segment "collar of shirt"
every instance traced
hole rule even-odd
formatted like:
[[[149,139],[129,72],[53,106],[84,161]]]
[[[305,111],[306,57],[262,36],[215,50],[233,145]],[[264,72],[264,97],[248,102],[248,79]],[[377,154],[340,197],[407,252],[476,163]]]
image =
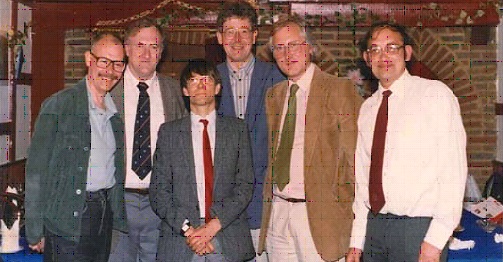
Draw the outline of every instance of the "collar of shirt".
[[[154,89],[156,89],[157,83],[158,83],[158,79],[157,72],[154,72],[153,76],[149,79],[140,81],[133,75],[129,68],[130,67],[127,67],[124,73],[124,87],[125,89],[134,88],[137,94],[138,93],[139,93],[137,86],[139,82],[145,82],[149,87],[147,90],[147,94],[151,95]]]
[[[191,118],[191,122],[193,130],[199,130],[197,129],[203,130],[204,126],[202,123],[198,122],[202,119],[204,119],[208,120],[208,128],[211,126],[215,126],[216,118],[216,111],[214,110],[207,115],[208,116],[202,117],[192,112],[191,112],[190,116]]]
[[[378,94],[377,94],[379,98],[382,97],[382,93],[387,90],[393,91],[392,92],[392,96],[395,98],[403,98],[405,94],[405,89],[408,84],[407,84],[409,81],[411,76],[409,72],[408,72],[406,68],[404,72],[397,80],[394,81],[388,89],[386,89],[382,86],[380,82],[379,81]]]
[[[231,66],[229,62],[227,62],[227,66],[231,77],[237,77],[241,76],[243,78],[249,74],[252,68],[254,68],[255,60],[256,60],[254,56],[251,56],[251,58],[249,61],[248,60],[244,66],[237,70],[234,70]]]
[[[312,62],[308,67],[306,71],[299,80],[295,82],[289,79],[288,82],[288,87],[295,83],[299,86],[299,90],[306,94],[309,94],[311,83],[313,79],[314,73],[316,67]],[[290,88],[288,88],[288,97],[290,92]]]
[[[88,97],[89,109],[96,112],[102,112],[106,114],[108,119],[117,113],[117,109],[113,101],[109,92],[107,92],[104,98],[105,106],[107,108],[103,109],[97,107],[92,97],[91,93],[89,89],[89,84],[86,76],[86,86]]]

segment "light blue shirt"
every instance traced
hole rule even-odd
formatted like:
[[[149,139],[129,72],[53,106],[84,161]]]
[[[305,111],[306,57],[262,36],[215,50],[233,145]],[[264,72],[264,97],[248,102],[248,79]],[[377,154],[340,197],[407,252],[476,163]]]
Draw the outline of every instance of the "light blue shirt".
[[[92,98],[88,86],[89,117],[91,128],[91,146],[88,171],[87,172],[87,182],[86,191],[97,191],[97,190],[110,188],[116,184],[114,173],[116,169],[114,162],[115,158],[116,144],[114,134],[110,120],[113,115],[117,113],[117,109],[109,93],[106,94],[105,98],[105,109],[98,108],[95,104]]]

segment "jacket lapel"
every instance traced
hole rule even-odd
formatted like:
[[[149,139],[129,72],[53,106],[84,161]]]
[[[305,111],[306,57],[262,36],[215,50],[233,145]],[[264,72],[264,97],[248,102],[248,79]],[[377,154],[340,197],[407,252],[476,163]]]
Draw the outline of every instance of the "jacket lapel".
[[[223,171],[224,156],[225,148],[229,148],[226,145],[228,140],[226,137],[228,127],[223,123],[223,118],[217,115],[216,122],[215,148],[214,155],[214,162],[213,160],[214,166],[213,189],[214,191],[217,184],[219,184],[216,182],[220,179],[220,175]]]
[[[320,134],[320,131],[323,108],[327,95],[326,87],[327,83],[324,80],[322,71],[316,66],[311,84],[310,89],[307,108],[306,115],[306,119],[305,134],[310,134],[305,136],[305,150],[304,152],[305,166],[311,166],[311,163],[314,152],[314,147],[318,138]],[[332,86],[329,88],[337,88]]]
[[[286,80],[277,85],[275,89],[271,93],[271,97],[267,97],[266,99],[271,99],[271,112],[280,112],[277,114],[270,116],[272,120],[271,126],[272,128],[271,132],[273,132],[272,137],[273,154],[276,155],[276,152],[279,146],[278,143],[278,138],[280,135],[280,128],[283,112],[283,106],[285,102],[286,95],[288,86],[288,81]]]
[[[117,109],[119,115],[122,120],[126,119],[125,118],[124,107],[124,81],[122,78],[110,92],[113,101]]]
[[[220,114],[231,116],[235,116],[236,115],[234,105],[234,98],[231,87],[229,72],[228,68],[226,63],[224,62],[218,66],[219,71],[221,75],[222,84],[221,99],[219,110],[218,110]]]
[[[179,149],[183,152],[180,152],[184,155],[183,159],[187,162],[183,165],[188,168],[187,177],[187,181],[191,186],[192,191],[189,193],[197,198],[197,193],[195,168],[195,164],[193,147],[192,142],[191,121],[190,116],[181,119],[180,134],[181,148]]]
[[[265,76],[269,67],[260,66],[260,61],[256,60],[255,63],[250,84],[250,89],[247,103],[247,107],[245,115],[245,120],[247,124],[248,130],[253,130],[256,120],[255,115],[260,114],[261,110],[264,105],[263,100],[267,89],[263,87],[264,85],[263,81],[267,78]]]

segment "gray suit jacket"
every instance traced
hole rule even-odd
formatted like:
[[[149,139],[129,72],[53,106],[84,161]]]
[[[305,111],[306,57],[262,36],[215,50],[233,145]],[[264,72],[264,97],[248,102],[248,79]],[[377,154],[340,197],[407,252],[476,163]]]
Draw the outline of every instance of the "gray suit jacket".
[[[185,239],[180,232],[184,220],[188,219],[194,227],[199,226],[200,216],[196,185],[196,180],[191,131],[191,123],[190,116],[172,122],[163,124],[160,129],[154,161],[154,165],[150,187],[150,200],[152,208],[162,220],[157,257],[158,261],[190,261],[194,254],[186,244]],[[216,236],[222,247],[224,255],[229,261],[243,261],[253,258],[255,254],[251,238],[247,219],[246,208],[251,199],[253,188],[253,171],[250,144],[246,124],[241,120],[234,118],[217,116],[215,149],[214,156],[214,182],[213,203],[210,210],[212,217],[218,217],[222,226],[221,230]]]
[[[181,89],[178,82],[175,79],[158,74],[157,73],[159,81],[165,115],[165,123],[182,117],[188,114],[183,101]],[[124,120],[124,81],[122,80],[116,85],[110,93],[119,113],[120,117]]]

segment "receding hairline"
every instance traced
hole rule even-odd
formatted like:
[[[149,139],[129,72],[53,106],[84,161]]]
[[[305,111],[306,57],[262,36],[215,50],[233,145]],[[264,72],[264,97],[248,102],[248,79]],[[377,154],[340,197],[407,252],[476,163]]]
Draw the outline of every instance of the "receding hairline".
[[[97,39],[93,41],[92,45],[91,46],[91,51],[96,51],[94,50],[98,47],[96,46],[101,46],[108,45],[106,46],[116,45],[121,46],[119,47],[123,48],[123,42],[116,36],[112,34],[107,34],[104,34]]]

